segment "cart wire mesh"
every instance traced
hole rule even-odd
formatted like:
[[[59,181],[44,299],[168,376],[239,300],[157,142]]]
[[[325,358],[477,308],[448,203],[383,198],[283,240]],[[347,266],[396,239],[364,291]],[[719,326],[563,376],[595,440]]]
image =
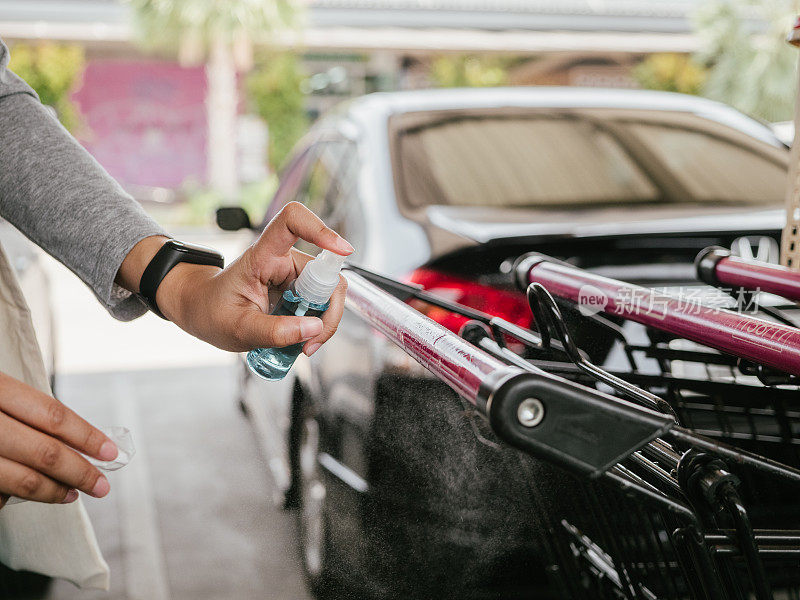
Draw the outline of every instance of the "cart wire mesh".
[[[538,540],[555,584],[564,598],[696,599],[800,598],[800,454],[800,397],[796,375],[726,352],[648,325],[629,326],[626,318],[607,314],[583,314],[569,299],[555,297],[545,284],[526,280],[532,268],[525,268],[526,290],[537,331],[533,331],[356,267],[349,268],[397,297],[415,298],[470,318],[459,335],[510,368],[580,384],[566,392],[557,386],[544,386],[536,398],[525,398],[510,412],[499,406],[504,387],[498,385],[484,411],[498,436],[539,459],[549,474],[534,485]],[[631,433],[640,415],[659,415],[670,423],[604,466],[584,467],[593,444],[599,454]],[[605,364],[596,364],[597,352],[579,347],[571,334],[578,329],[591,331],[591,339],[603,342]],[[552,417],[526,428],[522,407]],[[607,409],[624,405],[638,408],[639,412],[608,413]],[[557,482],[558,494],[549,494],[548,481]]]

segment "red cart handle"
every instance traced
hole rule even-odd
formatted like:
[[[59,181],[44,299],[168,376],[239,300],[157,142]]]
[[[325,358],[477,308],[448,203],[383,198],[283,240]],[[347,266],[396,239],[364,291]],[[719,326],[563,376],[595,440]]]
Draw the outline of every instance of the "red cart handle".
[[[720,247],[710,247],[703,250],[697,257],[695,262],[698,278],[705,283],[718,287],[729,286],[736,289],[742,288],[746,290],[772,293],[791,300],[800,300],[800,272],[781,266],[732,256],[730,252]]]
[[[595,477],[604,473],[615,464],[657,437],[675,428],[675,422],[670,416],[655,412],[555,376],[533,367],[528,370],[508,366],[379,288],[360,274],[348,269],[343,272],[348,282],[346,308],[384,335],[472,404],[490,423],[497,436],[517,448],[566,468]]]
[[[479,408],[486,403],[493,388],[501,384],[503,380],[519,372],[519,368],[512,368],[448,330],[352,271],[346,270],[344,274],[348,281],[347,307],[358,314],[374,328],[386,336],[417,361],[472,404]]]
[[[695,301],[662,294],[643,287],[592,274],[542,255],[532,254],[521,258],[517,263],[516,271],[518,282],[526,287],[530,283],[540,282],[553,295],[575,302],[586,311],[607,313],[685,338],[732,355],[743,358],[800,376],[800,329],[722,309],[704,306]]]

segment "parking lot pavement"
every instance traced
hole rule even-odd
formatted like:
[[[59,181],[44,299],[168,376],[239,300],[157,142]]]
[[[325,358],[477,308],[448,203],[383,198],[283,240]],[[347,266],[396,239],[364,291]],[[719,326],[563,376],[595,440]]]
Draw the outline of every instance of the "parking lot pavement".
[[[113,491],[103,500],[84,499],[105,557],[111,568],[111,592],[82,591],[63,581],[54,583],[47,600],[192,600],[309,599],[299,565],[293,517],[272,504],[273,487],[249,423],[238,410],[235,400],[234,356],[201,343],[150,314],[128,325],[113,321],[80,281],[52,260],[48,264],[53,294],[57,339],[57,396],[95,424],[126,426],[132,431],[138,452],[131,464],[109,476]],[[219,247],[231,259],[246,242],[246,237],[187,232],[181,239]]]
[[[274,506],[266,465],[259,453],[251,427],[233,402],[235,378],[231,366],[77,374],[62,377],[57,383],[59,398],[99,425],[122,425],[131,428],[138,453],[129,466],[110,475],[112,493],[103,500],[84,499],[104,554],[112,569],[111,593],[83,592],[64,582],[55,583],[48,600],[75,600],[108,598],[134,600],[309,599],[298,564],[293,517]]]

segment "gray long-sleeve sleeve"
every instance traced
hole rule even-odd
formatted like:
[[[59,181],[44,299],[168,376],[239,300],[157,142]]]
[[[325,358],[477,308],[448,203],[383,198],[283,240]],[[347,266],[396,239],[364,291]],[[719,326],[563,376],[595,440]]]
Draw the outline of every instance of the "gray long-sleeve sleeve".
[[[39,101],[34,91],[23,81],[8,69],[9,55],[7,47],[0,41],[0,215],[20,230],[34,242],[69,268],[88,285],[113,316],[121,320],[131,320],[147,311],[144,303],[113,283],[115,276],[124,258],[135,244],[151,235],[167,235],[61,125]]]

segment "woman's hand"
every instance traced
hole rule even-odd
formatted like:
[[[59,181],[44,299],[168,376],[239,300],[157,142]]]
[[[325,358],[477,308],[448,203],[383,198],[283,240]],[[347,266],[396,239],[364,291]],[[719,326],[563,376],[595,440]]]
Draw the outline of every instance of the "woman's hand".
[[[223,270],[214,267],[181,263],[173,268],[158,287],[156,301],[163,314],[190,334],[223,349],[236,352],[265,347],[280,347],[304,342],[304,352],[309,356],[334,334],[343,313],[346,283],[342,276],[323,318],[299,316],[271,316],[269,309],[299,274],[303,267],[312,257],[292,248],[299,238],[341,255],[349,255],[353,250],[352,246],[322,222],[317,216],[301,204],[293,202],[286,205],[272,220],[257,241],[236,260]],[[149,259],[138,258],[137,266],[127,269],[124,261],[118,280],[129,289],[138,288],[138,282]],[[156,247],[138,254],[153,256],[166,238],[147,238],[133,249],[126,262],[135,257],[139,245],[149,243]]]
[[[103,461],[114,460],[118,453],[116,445],[102,433],[57,400],[7,375],[0,374],[0,509],[11,496],[47,503],[69,503],[78,498],[78,490],[98,498],[105,496],[110,490],[108,480],[77,451]]]

